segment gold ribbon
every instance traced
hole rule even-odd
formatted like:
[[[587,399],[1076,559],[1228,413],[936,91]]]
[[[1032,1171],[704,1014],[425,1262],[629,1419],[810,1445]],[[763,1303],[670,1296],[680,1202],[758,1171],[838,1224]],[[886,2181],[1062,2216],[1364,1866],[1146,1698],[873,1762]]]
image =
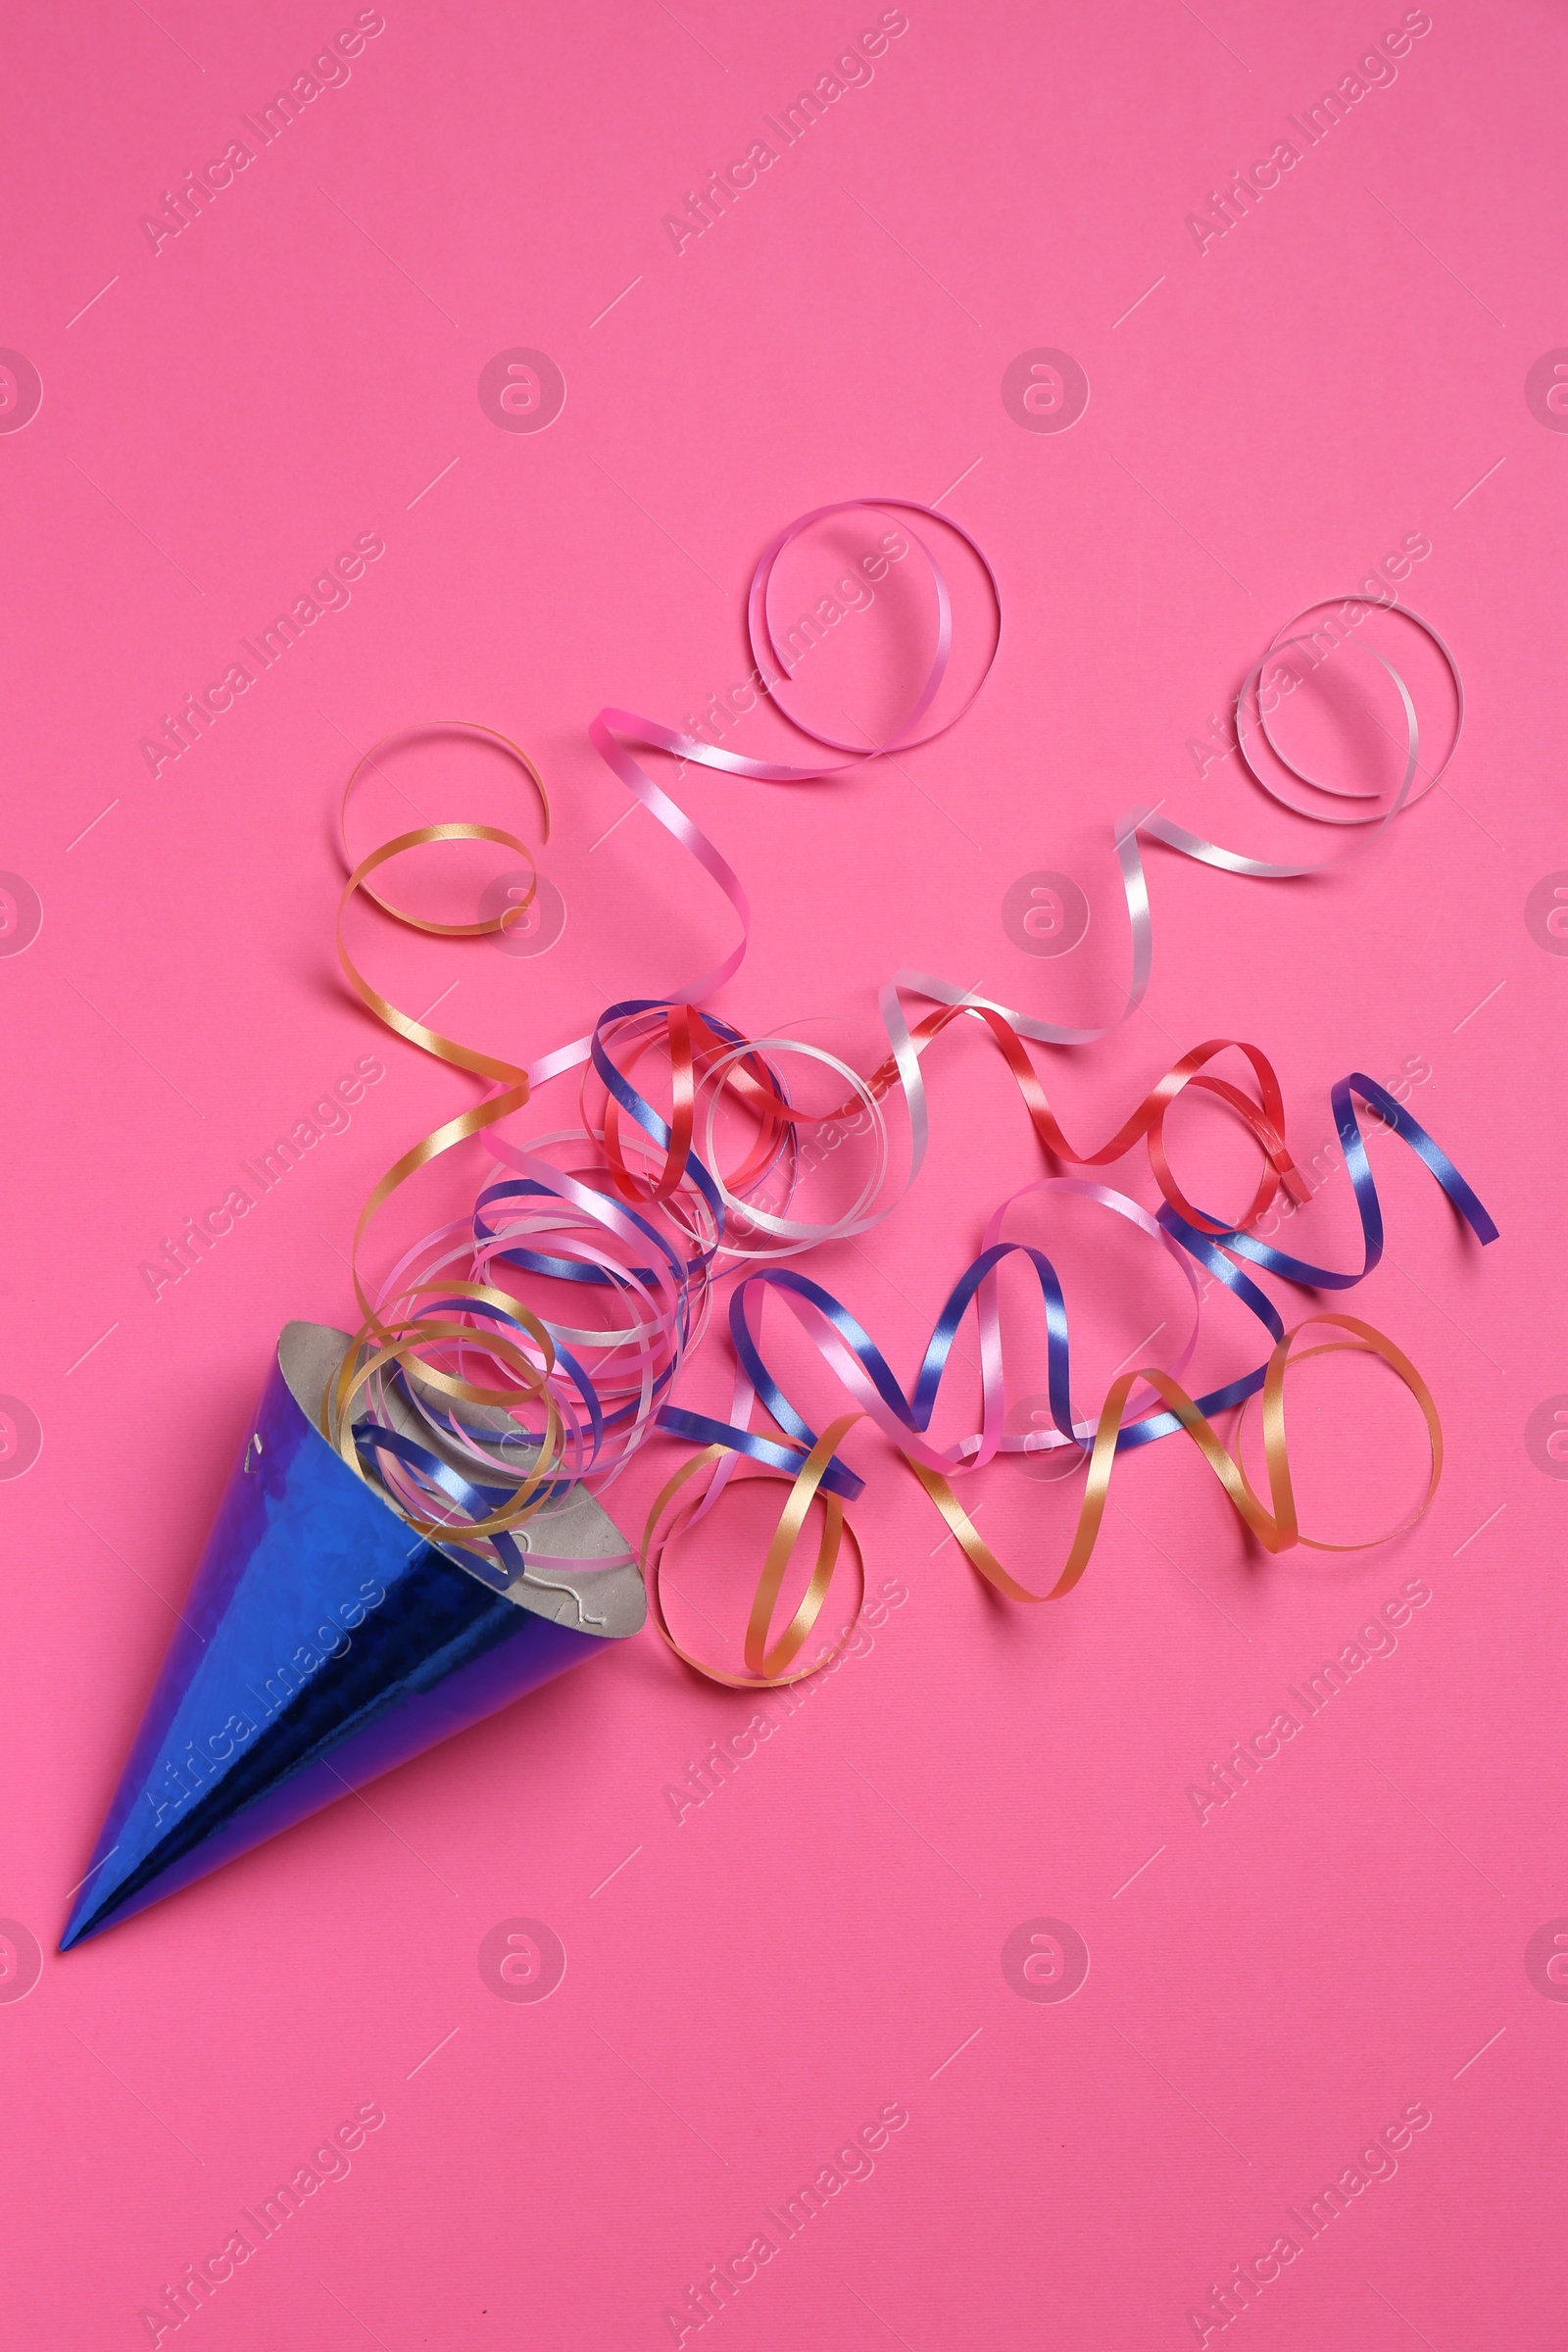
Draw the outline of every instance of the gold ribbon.
[[[995,1590],[1017,1603],[1038,1603],[1062,1597],[1081,1580],[1098,1542],[1127,1399],[1141,1382],[1154,1389],[1202,1455],[1244,1523],[1271,1555],[1299,1546],[1339,1552],[1364,1549],[1388,1540],[1385,1535],[1337,1545],[1306,1537],[1299,1530],[1286,1437],[1284,1382],[1298,1335],[1316,1325],[1335,1326],[1351,1336],[1301,1350],[1293,1360],[1341,1351],[1371,1355],[1387,1363],[1417,1400],[1427,1429],[1432,1463],[1425,1494],[1394,1533],[1403,1532],[1423,1517],[1437,1491],[1445,1456],[1440,1416],[1426,1382],[1396,1345],[1364,1321],[1335,1311],[1308,1316],[1282,1336],[1266,1366],[1261,1404],[1268,1502],[1253,1491],[1237,1451],[1232,1453],[1181,1385],[1155,1366],[1124,1372],[1112,1383],[1100,1413],[1077,1525],[1065,1563],[1049,1591],[1034,1591],[1014,1578],[983,1540],[947,1478],[906,1454],[903,1455],[974,1568]],[[754,1594],[745,1642],[746,1677],[731,1676],[689,1654],[670,1633],[659,1587],[667,1547],[696,1516],[702,1496],[694,1497],[661,1534],[661,1523],[676,1494],[705,1465],[716,1465],[724,1449],[712,1446],[687,1463],[666,1485],[652,1506],[642,1544],[653,1622],[675,1654],[705,1678],[731,1688],[778,1687],[823,1670],[842,1650],[854,1633],[864,1598],[864,1560],[837,1496],[822,1494],[823,1536],[812,1577],[790,1628],[769,1652],[764,1646],[784,1573],[826,1466],[843,1435],[861,1415],[851,1413],[825,1431],[795,1476]],[[861,1592],[854,1616],[831,1652],[794,1675],[781,1672],[798,1654],[821,1611],[845,1534],[856,1546]]]
[[[544,782],[527,755],[509,738],[474,721],[444,720],[387,735],[361,757],[348,778],[340,808],[340,836],[348,874],[337,908],[337,947],[340,965],[355,994],[384,1026],[438,1060],[481,1078],[498,1090],[484,1102],[445,1122],[398,1158],[370,1190],[356,1224],[350,1270],[363,1322],[325,1401],[323,1431],[352,1468],[365,1476],[354,1442],[350,1411],[354,1398],[384,1369],[420,1358],[429,1346],[476,1344],[515,1367],[524,1399],[544,1398],[548,1424],[534,1470],[508,1503],[485,1519],[454,1527],[407,1513],[418,1532],[460,1542],[514,1526],[529,1513],[563,1458],[563,1418],[546,1385],[556,1357],[545,1326],[508,1293],[490,1286],[459,1281],[416,1284],[401,1296],[406,1305],[432,1293],[448,1304],[465,1296],[496,1308],[530,1335],[543,1358],[542,1370],[505,1334],[439,1319],[439,1310],[416,1310],[384,1321],[361,1279],[360,1258],[366,1232],[385,1201],[420,1168],[521,1108],[529,1097],[529,1080],[523,1067],[448,1039],[396,1006],[366,979],[349,955],[343,921],[352,899],[361,893],[396,922],[436,937],[472,938],[498,932],[533,900],[538,872],[527,845],[504,828],[468,822],[424,825],[389,839],[356,863],[347,850],[348,804],[362,775],[390,746],[449,731],[478,735],[500,748],[520,766],[540,797],[545,841],[550,837],[550,807]],[[417,848],[456,842],[487,842],[516,853],[534,876],[525,899],[474,923],[446,923],[414,914],[369,886],[369,878],[394,858]],[[515,1405],[518,1392],[470,1383],[420,1360],[420,1382],[446,1395],[476,1404]]]
[[[714,1445],[692,1457],[665,1485],[650,1509],[641,1547],[652,1621],[674,1654],[708,1680],[732,1689],[780,1688],[808,1678],[833,1662],[853,1636],[864,1599],[864,1565],[859,1544],[837,1495],[822,1494],[823,1530],[810,1580],[789,1626],[769,1650],[766,1641],[787,1568],[822,1475],[843,1436],[862,1416],[852,1412],[827,1427],[792,1481],[782,1473],[764,1472],[731,1482],[731,1488],[767,1482],[790,1486],[754,1595],[744,1644],[747,1676],[733,1676],[695,1657],[680,1644],[669,1628],[662,1594],[662,1559],[671,1541],[688,1527],[703,1504],[704,1494],[695,1494],[661,1533],[661,1522],[679,1492],[704,1468],[716,1468],[724,1449]],[[860,1589],[854,1615],[834,1646],[819,1660],[794,1674],[783,1671],[795,1660],[817,1620],[833,1580],[844,1538],[855,1550]]]

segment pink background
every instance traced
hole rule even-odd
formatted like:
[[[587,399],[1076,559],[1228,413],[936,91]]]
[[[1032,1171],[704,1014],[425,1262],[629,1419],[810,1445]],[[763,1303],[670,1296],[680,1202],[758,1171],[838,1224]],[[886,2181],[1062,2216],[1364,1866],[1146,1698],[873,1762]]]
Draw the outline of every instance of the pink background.
[[[1411,2103],[1433,2120],[1235,2324],[1255,2347],[1555,2345],[1561,2338],[1566,2010],[1527,1940],[1563,1912],[1559,1588],[1565,1488],[1542,1472],[1524,1430],[1562,1390],[1561,966],[1526,900],[1563,866],[1558,605],[1567,443],[1526,404],[1527,371],[1566,340],[1561,122],[1568,36],[1556,11],[1434,0],[1431,28],[1249,217],[1200,254],[1186,217],[1347,72],[1401,12],[1356,0],[1305,11],[1207,0],[1086,10],[911,0],[908,28],[732,212],[677,257],[661,220],[877,17],[846,0],[457,12],[386,0],[385,26],[183,233],[153,252],[139,220],[355,16],[298,0],[237,16],[205,0],[30,11],[3,101],[8,270],[0,332],[39,371],[44,402],[24,430],[0,436],[8,719],[0,868],[24,878],[43,908],[26,952],[0,959],[7,1068],[0,1373],[44,1433],[27,1475],[2,1482],[1,1901],[46,1952],[26,1999],[0,2007],[8,2340],[114,2346],[349,2114],[379,2101],[386,2123],[200,2318],[204,2340],[251,2352],[283,2344],[656,2346],[664,2315],[892,2101],[908,2111],[871,2174],[851,2183],[688,2343],[752,2349],[1195,2341],[1190,2310]],[[872,1489],[857,1516],[874,1585],[906,1597],[720,1792],[677,1822],[664,1791],[747,1705],[683,1677],[649,1637],[65,1960],[53,1953],[270,1350],[288,1315],[351,1316],[344,1251],[363,1196],[393,1155],[469,1096],[464,1082],[385,1039],[345,996],[331,955],[333,797],[358,747],[412,718],[480,717],[516,734],[542,762],[559,810],[546,867],[568,908],[549,955],[513,958],[374,934],[375,971],[416,1011],[456,980],[442,1016],[464,1038],[526,1059],[578,1032],[609,995],[657,989],[727,946],[727,910],[637,812],[606,841],[625,798],[584,738],[603,702],[675,722],[743,674],[743,583],[770,532],[804,508],[864,490],[935,500],[979,537],[1006,600],[1002,658],[968,717],[938,745],[805,795],[689,775],[679,788],[753,892],[753,954],[723,1009],[753,1029],[815,1020],[870,1051],[875,982],[897,964],[925,965],[1049,1017],[1108,1018],[1125,965],[1108,826],[1165,795],[1168,814],[1268,857],[1306,830],[1189,752],[1272,631],[1407,536],[1431,542],[1405,590],[1457,649],[1471,697],[1448,792],[1317,886],[1243,884],[1152,853],[1156,969],[1147,1010],[1099,1050],[1045,1057],[1068,1132],[1098,1140],[1182,1049],[1242,1035],[1273,1055],[1303,1157],[1330,1135],[1329,1086],[1348,1069],[1424,1068],[1413,1101],[1504,1230],[1484,1258],[1413,1160],[1378,1146],[1392,1256],[1350,1302],[1407,1348],[1444,1413],[1450,1468],[1414,1535],[1340,1561],[1267,1562],[1188,1449],[1167,1445],[1123,1464],[1101,1550],[1079,1592],[1044,1616],[991,1604],[922,1496],[867,1446]],[[1041,1171],[1009,1082],[980,1039],[949,1040],[933,1062],[934,1158],[915,1198],[857,1252],[819,1267],[910,1373],[942,1298],[1002,1192]],[[1396,1518],[1420,1448],[1387,1386],[1313,1366],[1292,1394],[1307,1503],[1342,1526]],[[154,1301],[137,1268],[362,1054],[388,1075],[198,1271]],[[137,747],[362,533],[386,551],[252,690],[155,780]],[[1186,1791],[1412,1578],[1432,1598],[1319,1718],[1201,1824]],[[1144,1258],[1091,1233],[1076,1303],[1089,1392],[1171,1306]],[[1083,950],[1054,963],[1019,953],[1000,909],[1016,877],[1042,867],[1078,876],[1095,912]],[[1062,1499],[990,1472],[983,1521],[1018,1571],[1043,1582],[1061,1555]],[[1003,404],[1006,368],[1039,346],[1087,370],[1088,412],[1069,432],[1022,430]],[[540,434],[503,432],[476,386],[495,355],[543,351],[563,371],[564,412]],[[480,1975],[481,1938],[521,1915],[560,1936],[567,1972],[538,2004],[508,2002]],[[436,751],[407,780],[436,816],[509,816],[531,840],[535,812],[478,759]],[[1070,2001],[1021,1999],[1001,1965],[1014,1929],[1070,1922],[1092,1955]],[[1246,1164],[1215,1119],[1174,1124],[1182,1167],[1220,1195]],[[1353,1249],[1343,1174],[1298,1230],[1339,1264]],[[614,1494],[626,1525],[679,1458],[662,1444]],[[1250,1360],[1251,1326],[1214,1318],[1213,1362]],[[693,1372],[693,1399],[722,1394],[720,1354]]]

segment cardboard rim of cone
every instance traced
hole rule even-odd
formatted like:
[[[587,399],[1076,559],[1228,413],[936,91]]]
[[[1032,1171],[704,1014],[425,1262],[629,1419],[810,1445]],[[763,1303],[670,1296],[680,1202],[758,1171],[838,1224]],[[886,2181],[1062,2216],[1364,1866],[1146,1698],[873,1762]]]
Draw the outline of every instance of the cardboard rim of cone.
[[[358,1476],[322,1436],[323,1398],[351,1339],[332,1327],[296,1321],[286,1325],[151,1696],[62,1936],[62,1952],[124,1921],[639,1631],[647,1617],[644,1585],[636,1561],[592,1567],[628,1549],[618,1528],[580,1489],[529,1521],[530,1541],[552,1563],[498,1590],[458,1547],[447,1549],[415,1531],[380,1488]]]

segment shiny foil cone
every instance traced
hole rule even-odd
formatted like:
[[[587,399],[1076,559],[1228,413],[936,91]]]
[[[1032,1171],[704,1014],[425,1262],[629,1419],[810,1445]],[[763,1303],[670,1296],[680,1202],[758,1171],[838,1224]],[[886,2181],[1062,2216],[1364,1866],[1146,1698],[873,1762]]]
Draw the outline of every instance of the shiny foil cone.
[[[638,1567],[542,1569],[497,1591],[473,1566],[415,1533],[379,1491],[356,1476],[320,1434],[321,1402],[349,1340],[328,1326],[287,1325],[167,1656],[61,1942],[62,1951],[133,1915],[640,1629],[647,1609]],[[619,1531],[592,1498],[580,1494],[528,1523],[533,1551],[587,1563],[627,1551]]]

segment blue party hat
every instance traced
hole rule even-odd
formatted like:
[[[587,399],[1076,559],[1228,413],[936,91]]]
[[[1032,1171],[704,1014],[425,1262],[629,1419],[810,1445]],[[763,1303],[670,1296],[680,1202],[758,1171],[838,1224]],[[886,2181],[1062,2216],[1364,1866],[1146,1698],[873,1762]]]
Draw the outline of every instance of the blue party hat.
[[[444,1549],[414,1531],[379,1491],[356,1475],[321,1435],[321,1404],[349,1341],[344,1333],[297,1322],[286,1327],[270,1376],[62,1940],[62,1951],[129,1917],[637,1631],[647,1612],[641,1577],[614,1523],[581,1492],[527,1523],[532,1547],[552,1563],[498,1589],[465,1551]],[[617,1556],[622,1565],[578,1570],[561,1563]]]

